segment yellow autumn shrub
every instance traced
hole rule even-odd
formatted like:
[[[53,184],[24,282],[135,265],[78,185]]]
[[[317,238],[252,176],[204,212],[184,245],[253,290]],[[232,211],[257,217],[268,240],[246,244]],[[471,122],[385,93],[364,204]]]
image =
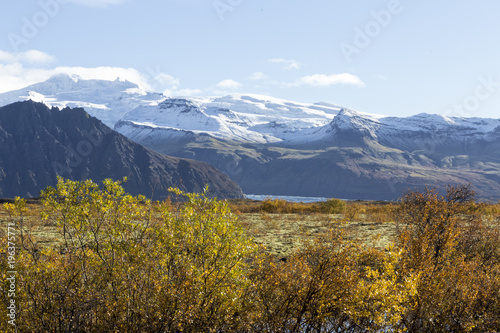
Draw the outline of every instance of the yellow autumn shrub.
[[[31,246],[22,246],[17,256],[17,269],[19,273],[17,327],[22,332],[120,332],[207,331],[224,329],[228,323],[238,323],[238,318],[248,280],[245,274],[246,260],[256,248],[236,226],[235,217],[224,202],[208,198],[205,194],[188,194],[172,189],[179,196],[186,196],[187,201],[179,210],[173,211],[169,205],[154,205],[142,196],[134,197],[126,193],[118,182],[105,180],[101,188],[91,181],[79,182],[60,179],[57,187],[43,191],[43,218],[54,222],[62,236],[59,248],[47,248],[35,243]],[[3,329],[9,328],[3,320]],[[30,240],[24,237],[23,243]]]
[[[450,188],[445,196],[429,189],[407,192],[397,205],[384,208],[399,223],[395,244],[382,250],[364,245],[339,224],[313,239],[304,237],[301,247],[287,258],[276,258],[247,237],[226,202],[207,197],[207,192],[193,194],[171,189],[176,198],[184,197],[184,203],[152,203],[142,196],[131,196],[124,191],[120,182],[105,180],[100,186],[92,181],[78,182],[60,179],[57,185],[42,192],[43,208],[39,219],[29,215],[24,199],[3,205],[9,217],[5,228],[0,231],[0,246],[8,251],[2,252],[0,296],[4,302],[0,309],[0,331],[15,330],[9,321],[12,284],[9,271],[15,268],[15,329],[20,332],[495,332],[500,331],[500,239],[498,227],[482,218],[483,205],[476,204],[470,186]],[[60,236],[57,244],[49,247],[36,238],[41,218],[45,225],[56,226]],[[357,206],[348,204],[347,213]]]

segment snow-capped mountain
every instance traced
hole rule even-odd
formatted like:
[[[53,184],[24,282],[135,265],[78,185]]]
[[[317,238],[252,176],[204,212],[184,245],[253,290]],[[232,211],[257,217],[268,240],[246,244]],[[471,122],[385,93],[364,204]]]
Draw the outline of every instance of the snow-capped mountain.
[[[291,102],[266,96],[233,94],[229,96],[221,97],[189,98],[169,98],[157,105],[142,106],[126,114],[114,128],[126,136],[144,139],[149,136],[158,138],[178,135],[179,132],[204,133],[216,138],[240,142],[259,143],[270,143],[296,140],[302,135],[308,135],[311,129],[317,129],[330,123],[341,108],[336,106],[325,104],[307,104]]]
[[[500,119],[446,117],[438,115],[422,114],[404,118],[367,114],[324,103],[310,104],[291,102],[266,96],[237,94],[223,97],[187,98],[169,98],[156,105],[141,106],[124,115],[115,127],[117,131],[137,141],[176,137],[186,134],[207,134],[217,139],[230,140],[242,143],[256,143],[263,144],[276,143],[291,144],[308,143],[326,140],[336,133],[355,132],[359,135],[406,148],[415,148],[415,138],[423,133],[430,134],[424,138],[440,141],[452,140],[459,142],[475,139],[487,139],[500,128]]]
[[[168,98],[159,93],[144,92],[136,84],[126,81],[85,80],[77,76],[59,74],[43,82],[32,85],[22,89],[0,94],[0,106],[23,100],[31,100],[60,108],[69,107],[82,107],[91,115],[99,119],[109,126],[114,127],[123,134],[130,134],[136,137],[145,137],[149,135],[157,137],[174,135],[180,132],[206,133],[217,138],[234,140],[242,142],[265,143],[296,140],[303,130],[306,136],[308,131],[328,124],[342,108],[326,103],[309,104],[292,102],[266,96],[252,95],[232,95],[223,97],[189,98]]]
[[[59,74],[52,77],[46,81],[34,84],[22,89],[0,94],[0,106],[2,106],[19,101],[30,100],[37,102],[41,102],[49,106],[55,106],[61,109],[65,107],[82,107],[91,115],[99,119],[111,128],[128,112],[140,106],[156,104],[166,98],[161,94],[147,92],[139,88],[136,84],[126,81],[121,81],[118,79],[114,81],[98,80],[85,80],[76,75]]]
[[[500,119],[447,117],[422,113],[411,117],[391,117],[367,114],[327,103],[306,104],[252,94],[238,94],[222,97],[170,97],[142,91],[135,84],[124,81],[110,81],[88,80],[61,75],[17,91],[0,94],[0,105],[30,98],[54,106],[84,107],[89,113],[127,137],[149,148],[165,154],[208,162],[227,174],[242,187],[245,193],[340,197],[358,199],[395,199],[408,187],[425,185],[442,187],[473,182],[480,196],[487,198],[500,198]]]
[[[422,141],[427,142],[432,141],[434,145],[455,145],[480,140],[491,141],[497,139],[500,131],[500,119],[448,117],[423,113],[405,118],[377,116],[359,113],[351,110],[342,109],[328,126],[322,128],[317,131],[317,137],[324,138],[336,134],[342,136],[347,132],[358,133],[360,137],[369,138],[382,144],[401,149],[412,151],[422,146]]]
[[[365,114],[327,103],[310,104],[293,102],[266,96],[251,94],[238,94],[222,97],[202,97],[168,98],[161,94],[142,91],[136,84],[126,81],[84,80],[79,77],[59,74],[46,81],[15,91],[0,94],[0,106],[27,99],[62,108],[67,107],[82,107],[90,114],[121,133],[136,141],[158,140],[195,134],[205,134],[218,139],[257,144],[282,143],[286,144],[309,143],[329,139],[336,133],[350,132],[375,139],[386,144],[397,144],[406,149],[415,148],[415,139],[426,132],[428,137],[440,142],[453,140],[459,142],[473,138],[487,140],[495,137],[494,133],[499,130],[500,119],[446,117],[424,113],[404,118]]]
[[[463,118],[424,114],[403,118],[366,114],[332,105],[294,103],[263,96],[249,95],[233,95],[220,98],[169,98],[155,106],[140,107],[126,114],[114,128],[126,136],[155,150],[176,156],[198,159],[211,163],[228,174],[248,193],[321,196],[373,199],[395,199],[406,189],[416,186],[436,186],[444,188],[448,185],[474,183],[480,196],[487,198],[500,198],[500,119]]]

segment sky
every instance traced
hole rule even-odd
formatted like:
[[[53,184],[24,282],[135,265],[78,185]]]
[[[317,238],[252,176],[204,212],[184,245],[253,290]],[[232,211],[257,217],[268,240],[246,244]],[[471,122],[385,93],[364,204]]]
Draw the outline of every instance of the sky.
[[[500,118],[500,2],[496,0],[382,0],[100,0],[36,0],[4,1],[0,13],[0,92],[10,91],[44,80],[57,73],[77,74],[86,79],[95,78],[113,80],[119,77],[139,84],[142,88],[172,96],[206,96],[246,93],[261,94],[303,103],[327,102],[362,112],[392,116],[408,116],[425,112],[450,117],[481,117]]]

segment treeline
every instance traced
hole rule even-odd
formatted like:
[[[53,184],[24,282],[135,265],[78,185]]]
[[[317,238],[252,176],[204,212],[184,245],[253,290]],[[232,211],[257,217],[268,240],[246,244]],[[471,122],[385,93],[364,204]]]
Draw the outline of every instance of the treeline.
[[[474,194],[469,187],[450,188],[444,197],[432,190],[410,192],[402,197],[394,213],[399,224],[397,239],[393,246],[382,251],[349,240],[343,228],[333,229],[312,241],[304,240],[304,245],[285,261],[280,261],[253,243],[238,226],[237,217],[224,202],[209,198],[204,194],[187,194],[173,189],[176,195],[186,196],[188,201],[181,205],[153,204],[143,198],[128,196],[118,182],[105,181],[101,187],[91,181],[77,182],[60,180],[56,188],[49,188],[43,192],[41,218],[43,223],[57,226],[61,234],[60,246],[56,248],[43,247],[32,235],[41,220],[27,217],[26,203],[20,199],[5,205],[18,232],[15,258],[16,274],[16,324],[19,332],[400,332],[500,332],[500,237],[496,226],[483,221],[480,206],[474,202]],[[2,332],[12,328],[8,322],[9,283],[6,274],[10,269],[4,257],[1,263],[3,282],[1,294],[6,304],[0,308]],[[1,235],[2,248],[7,248],[7,235]]]

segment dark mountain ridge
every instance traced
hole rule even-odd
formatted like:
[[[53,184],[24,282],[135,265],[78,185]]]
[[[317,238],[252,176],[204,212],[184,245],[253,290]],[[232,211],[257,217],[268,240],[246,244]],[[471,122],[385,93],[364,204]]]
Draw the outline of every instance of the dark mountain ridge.
[[[99,120],[89,115],[82,109],[66,109],[48,108],[45,104],[26,101],[8,105],[0,108],[0,197],[36,197],[43,188],[57,184],[57,175],[68,179],[79,180],[90,179],[99,182],[106,178],[117,180],[129,178],[123,187],[132,194],[143,194],[154,199],[164,199],[170,195],[168,187],[176,187],[189,192],[199,192],[208,183],[211,195],[223,198],[240,198],[244,196],[240,187],[227,176],[207,163],[186,159],[171,157],[155,152],[136,143],[109,128]]]

